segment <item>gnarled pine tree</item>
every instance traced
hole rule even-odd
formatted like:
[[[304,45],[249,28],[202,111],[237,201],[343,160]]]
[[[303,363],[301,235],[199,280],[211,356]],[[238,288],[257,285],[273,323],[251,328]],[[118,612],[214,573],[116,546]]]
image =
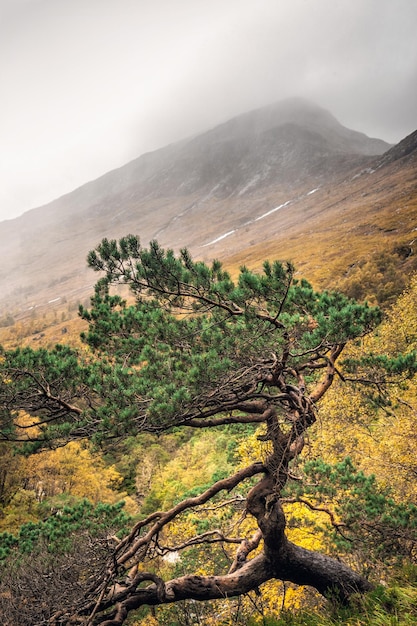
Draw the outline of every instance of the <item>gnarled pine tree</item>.
[[[204,492],[181,501],[167,511],[156,511],[137,522],[116,547],[104,567],[91,577],[78,602],[59,611],[44,623],[122,625],[130,612],[142,606],[176,602],[185,599],[205,600],[237,596],[259,588],[266,580],[275,579],[312,586],[325,596],[337,596],[345,602],[352,593],[370,590],[370,583],[340,561],[293,544],[285,535],[286,522],[279,496],[291,477],[290,464],[303,450],[305,433],[316,422],[316,407],[338,373],[336,364],[347,342],[367,334],[380,322],[380,311],[333,292],[317,293],[305,280],[295,280],[293,266],[266,262],[261,273],[254,273],[243,267],[235,284],[217,261],[210,265],[193,261],[185,249],[177,257],[154,242],[145,250],[134,235],[116,241],[104,240],[88,257],[89,266],[104,274],[96,286],[91,308],[79,311],[90,327],[84,338],[94,354],[83,359],[73,351],[61,345],[50,351],[19,350],[2,354],[2,440],[21,440],[29,451],[82,438],[93,438],[96,442],[143,432],[158,433],[183,427],[199,429],[235,424],[265,424],[263,439],[269,442],[269,455],[212,484]],[[190,574],[164,581],[147,564],[152,556],[170,548],[168,525],[185,511],[203,506],[222,492],[246,487],[245,511],[256,519],[258,529],[252,537],[227,537],[221,530],[205,533],[186,542],[187,547],[213,541],[238,544],[231,569],[209,576]],[[111,285],[128,285],[136,300],[131,306],[111,291]],[[21,410],[34,417],[35,429],[18,423]]]

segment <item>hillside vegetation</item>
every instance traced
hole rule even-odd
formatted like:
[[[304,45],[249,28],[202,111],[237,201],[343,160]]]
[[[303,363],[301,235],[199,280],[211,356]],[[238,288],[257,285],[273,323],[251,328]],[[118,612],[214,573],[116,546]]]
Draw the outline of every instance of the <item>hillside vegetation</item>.
[[[48,205],[0,225],[0,622],[8,626],[232,626],[332,626],[411,626],[417,623],[417,475],[415,418],[417,414],[417,131],[393,147],[341,126],[331,114],[308,102],[293,100],[242,115],[210,131],[142,157]]]
[[[291,266],[266,266],[266,274],[242,271],[237,292],[218,264],[212,268],[217,303],[224,302],[240,318],[243,302],[251,303],[236,337],[224,326],[226,345],[215,330],[228,318],[198,327],[198,313],[208,314],[207,304],[182,318],[157,315],[151,300],[140,297],[140,282],[132,281],[136,298],[127,306],[119,296],[110,296],[104,283],[99,283],[91,307],[85,307],[77,328],[59,312],[36,338],[36,347],[50,344],[50,351],[3,353],[2,370],[1,550],[4,565],[0,605],[5,624],[81,624],[64,611],[84,606],[91,618],[94,606],[80,597],[79,583],[87,574],[96,585],[104,564],[117,554],[120,539],[133,549],[131,528],[149,528],[155,511],[176,511],[183,501],[191,504],[165,522],[139,559],[121,560],[133,568],[150,592],[164,580],[179,580],[189,572],[201,577],[240,569],[239,558],[254,564],[262,555],[262,542],[273,529],[254,494],[269,481],[268,473],[257,483],[256,474],[271,463],[276,469],[289,541],[306,549],[342,559],[358,574],[376,588],[367,598],[352,598],[348,609],[326,604],[307,586],[271,580],[235,599],[196,603],[191,599],[153,609],[160,596],[132,613],[131,623],[142,624],[351,624],[414,624],[417,616],[416,567],[415,419],[417,283],[414,278],[398,300],[390,293],[391,309],[374,332],[370,332],[379,315],[368,307],[350,309],[349,301],[324,295],[323,310],[309,284],[295,280],[293,291],[287,291],[294,278]],[[272,324],[277,310],[289,333],[291,352],[299,354],[287,371],[295,403],[282,396],[284,382],[269,380],[271,335],[263,334],[265,295],[273,288],[279,296],[268,304]],[[195,270],[198,290],[168,295],[169,309],[179,312],[189,298],[206,292],[204,266],[183,257],[189,280]],[[115,248],[103,246],[90,260],[113,283],[121,270]],[[272,423],[267,420],[268,404],[257,405],[261,402],[283,402],[284,417],[278,429],[292,442],[284,456]],[[164,280],[172,280],[180,266],[154,249],[160,268],[155,276],[157,300]],[[332,372],[333,384],[322,393],[320,379],[299,361],[303,353]],[[123,623],[124,618],[108,612],[111,605],[97,600],[95,623]],[[193,357],[183,331],[188,318],[199,346]],[[144,393],[137,385],[157,383],[150,395],[155,406],[137,404]],[[205,495],[224,482],[231,493],[210,503]],[[34,347],[32,334],[25,338],[9,335],[10,344]],[[351,341],[334,368],[331,355],[348,337]],[[16,456],[10,443],[14,439],[23,439],[26,457]],[[250,469],[248,491],[239,483],[227,482]],[[126,590],[118,597],[120,608],[136,597]],[[316,398],[318,413],[305,422],[312,397]],[[303,303],[298,315],[290,311],[300,297]],[[210,390],[215,389],[216,409],[211,410]],[[338,315],[349,316],[349,324],[336,322]],[[332,332],[336,332],[334,347],[326,346]],[[183,426],[178,429],[184,410],[190,411]],[[285,351],[285,337],[273,345]],[[117,584],[127,585],[119,568]],[[247,332],[254,334],[251,349],[247,341]],[[52,348],[57,336],[63,348]],[[192,423],[203,418],[203,430]],[[273,400],[274,383],[281,390]],[[287,463],[289,468],[284,481],[282,472]],[[259,394],[266,384],[268,395]],[[206,596],[215,597],[207,586]]]
[[[292,259],[301,275],[308,275],[317,286],[339,288],[355,298],[368,299],[383,304],[399,295],[407,283],[407,278],[417,269],[416,240],[417,208],[417,162],[414,158],[410,164],[396,162],[371,173],[365,172],[353,181],[346,181],[332,189],[324,188],[305,200],[300,210],[291,219],[281,214],[282,222],[277,221],[272,228],[262,232],[263,224],[259,226],[251,245],[232,253],[226,253],[225,261],[231,268],[243,263],[252,268],[260,267],[263,258]]]

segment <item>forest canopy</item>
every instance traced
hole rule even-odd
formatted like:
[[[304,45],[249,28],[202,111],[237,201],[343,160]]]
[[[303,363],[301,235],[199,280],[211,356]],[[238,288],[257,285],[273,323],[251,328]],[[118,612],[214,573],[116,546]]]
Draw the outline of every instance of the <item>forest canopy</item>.
[[[131,614],[188,601],[224,600],[254,592],[256,598],[268,581],[284,581],[313,587],[323,596],[347,603],[354,593],[370,591],[374,583],[356,560],[348,557],[365,537],[370,550],[388,561],[415,554],[415,507],[410,501],[398,502],[388,487],[357,469],[352,459],[321,458],[320,445],[308,463],[302,463],[306,445],[315,448],[310,435],[335,383],[344,387],[339,406],[356,403],[359,392],[365,403],[388,407],[387,389],[394,384],[405,385],[417,371],[415,351],[379,354],[366,348],[366,338],[381,324],[381,310],[332,291],[317,292],[306,280],[297,278],[292,264],[266,261],[259,273],[242,267],[235,282],[217,260],[210,265],[193,259],[185,248],[177,255],[153,242],[145,249],[136,236],[130,235],[118,241],[105,239],[88,257],[90,267],[101,274],[88,308],[80,307],[80,315],[88,324],[82,351],[61,344],[52,349],[18,349],[1,353],[1,441],[27,455],[84,441],[104,451],[139,437],[148,442],[136,462],[144,468],[152,444],[169,436],[193,442],[198,433],[207,433],[201,461],[209,463],[212,448],[224,441],[225,459],[200,485],[164,502],[161,493],[145,500],[138,514],[131,518],[117,505],[76,504],[36,525],[22,526],[18,534],[2,533],[0,553],[7,568],[13,559],[20,598],[36,612],[36,624],[123,625]],[[294,539],[296,525],[314,528],[308,514],[297,514],[297,506],[326,517],[328,531],[314,527],[319,549],[309,549]],[[28,553],[48,584],[27,586],[23,574]],[[9,605],[22,614],[22,603],[8,587],[4,568],[0,581]],[[333,422],[320,417],[325,440],[334,430]],[[153,464],[153,480],[157,483],[160,466]],[[345,432],[356,433],[353,419]],[[62,556],[54,561],[48,554],[52,551]],[[332,457],[328,440],[322,447]],[[67,557],[82,552],[83,560]]]

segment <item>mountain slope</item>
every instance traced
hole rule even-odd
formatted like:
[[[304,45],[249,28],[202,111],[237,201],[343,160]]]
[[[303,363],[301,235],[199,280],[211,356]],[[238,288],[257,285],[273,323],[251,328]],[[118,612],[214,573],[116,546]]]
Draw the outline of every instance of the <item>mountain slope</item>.
[[[33,210],[14,220],[0,223],[0,307],[9,307],[9,299],[21,306],[33,306],[39,296],[46,300],[61,297],[71,298],[74,290],[89,289],[95,277],[85,270],[85,254],[105,236],[117,237],[130,232],[138,233],[145,244],[152,238],[158,238],[162,245],[177,248],[187,246],[198,257],[224,256],[264,241],[266,228],[269,239],[278,230],[286,239],[287,228],[295,228],[304,220],[303,211],[320,214],[322,210],[317,200],[324,197],[331,204],[330,198],[342,184],[347,194],[346,181],[354,181],[359,172],[375,167],[375,156],[385,153],[391,147],[382,141],[345,128],[328,112],[308,102],[298,99],[283,102],[239,116],[205,133],[142,156],[121,168],[114,170],[45,206]]]
[[[223,258],[231,265],[245,263],[252,267],[258,266],[266,256],[293,260],[302,274],[315,279],[322,286],[343,286],[344,281],[363,263],[384,254],[391,255],[401,272],[408,273],[417,270],[417,130],[381,156],[373,159],[366,168],[352,172],[335,186],[323,186],[314,193],[298,198],[296,202],[279,210],[279,218],[268,224],[261,242],[261,230],[253,229],[251,245],[234,248],[229,240],[228,252]],[[389,280],[382,269],[380,281]]]

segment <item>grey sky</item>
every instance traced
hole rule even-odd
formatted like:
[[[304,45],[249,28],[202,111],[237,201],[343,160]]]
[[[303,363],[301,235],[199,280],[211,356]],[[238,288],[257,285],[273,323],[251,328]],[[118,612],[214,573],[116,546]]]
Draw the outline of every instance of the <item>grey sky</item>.
[[[213,126],[237,114],[291,96],[304,96],[327,108],[346,126],[395,143],[417,128],[417,0],[0,0],[0,221],[51,200],[146,152]]]

